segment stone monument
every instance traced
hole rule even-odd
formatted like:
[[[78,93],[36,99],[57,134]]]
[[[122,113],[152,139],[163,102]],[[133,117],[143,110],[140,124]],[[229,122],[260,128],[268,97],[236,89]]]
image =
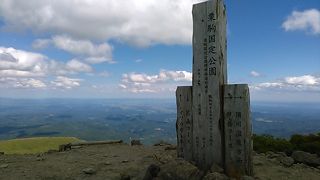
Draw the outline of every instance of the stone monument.
[[[251,132],[250,113],[250,102],[248,85],[244,84],[240,85],[227,85],[227,74],[226,11],[223,0],[211,0],[194,5],[192,10],[193,18],[193,75],[192,86],[178,87],[176,92],[177,108],[177,146],[178,156],[195,163],[200,169],[207,170],[214,164],[221,166],[229,176],[235,177],[252,174],[252,160],[251,156],[252,148]]]

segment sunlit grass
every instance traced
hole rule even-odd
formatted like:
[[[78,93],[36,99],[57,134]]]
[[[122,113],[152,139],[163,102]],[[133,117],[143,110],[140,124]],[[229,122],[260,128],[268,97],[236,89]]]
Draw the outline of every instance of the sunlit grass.
[[[10,140],[0,141],[0,152],[4,152],[6,154],[31,154],[47,152],[49,150],[58,150],[59,146],[59,145],[69,143],[80,141],[80,140],[74,137],[35,137],[37,138],[32,138],[16,139]]]

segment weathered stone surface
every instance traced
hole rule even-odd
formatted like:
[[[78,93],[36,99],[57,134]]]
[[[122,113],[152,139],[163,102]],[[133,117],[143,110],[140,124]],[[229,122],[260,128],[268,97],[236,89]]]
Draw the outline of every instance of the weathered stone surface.
[[[193,109],[193,159],[201,169],[209,169],[213,163],[223,166],[223,142],[222,138],[223,132],[222,123],[223,125],[222,112],[222,108],[221,104],[222,100],[222,85],[226,83],[226,33],[225,26],[226,22],[224,5],[222,0],[213,0],[193,5],[193,84]]]
[[[252,141],[251,137],[252,131],[250,116],[250,106],[249,89],[247,84],[240,84],[236,85],[224,85],[224,111],[225,143],[225,168],[227,176],[239,178],[244,175],[253,175],[252,160]]]
[[[140,140],[131,140],[131,146],[142,145],[142,144]]]
[[[181,157],[189,161],[193,160],[192,155],[192,150],[193,152],[192,145],[192,140],[193,135],[192,128],[192,87],[190,86],[185,86],[181,87],[178,87],[176,91],[177,114],[176,128],[177,136],[177,151],[178,157]]]
[[[320,159],[316,154],[312,154],[307,152],[300,151],[296,151],[294,152],[293,152],[291,157],[293,158],[295,162],[303,163],[307,165],[313,166],[315,167],[320,166]]]
[[[202,175],[200,171],[197,167],[190,163],[182,159],[176,159],[172,160],[167,163],[160,166],[160,171],[158,176],[162,179],[171,180],[201,180],[199,179],[203,176]]]
[[[291,167],[294,163],[294,159],[290,157],[281,157],[280,160],[281,164],[282,164],[286,167]]]
[[[217,172],[213,172],[215,173],[210,173],[206,175],[203,179],[204,180],[228,180],[229,178],[224,174],[219,173]]]

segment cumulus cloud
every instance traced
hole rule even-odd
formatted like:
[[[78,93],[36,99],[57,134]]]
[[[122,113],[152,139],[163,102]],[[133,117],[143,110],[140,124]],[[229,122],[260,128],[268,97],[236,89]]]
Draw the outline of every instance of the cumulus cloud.
[[[260,77],[261,75],[259,72],[255,71],[251,71],[250,74],[252,77]]]
[[[43,89],[47,87],[47,84],[44,82],[40,80],[32,78],[17,78],[3,77],[1,78],[0,79],[1,85],[0,87],[11,88],[11,87],[18,88],[28,88]]]
[[[12,48],[0,47],[0,77],[1,87],[6,88],[37,88],[35,89],[43,88],[58,88],[70,89],[75,87],[80,86],[80,79],[74,79],[65,77],[65,75],[71,74],[84,73],[89,73],[93,71],[93,69],[91,66],[76,59],[73,59],[65,63],[49,59],[49,58],[41,54]],[[53,76],[57,76],[55,80],[50,83],[42,80]]]
[[[75,59],[72,60],[66,63],[66,69],[71,71],[74,72],[91,72],[93,71],[92,67],[86,64]]]
[[[50,39],[38,39],[34,41],[32,46],[37,49],[49,47],[47,46],[52,45],[59,49],[63,50],[74,55],[81,57],[87,61],[88,62],[93,64],[105,62],[113,63],[112,56],[112,50],[113,50],[112,46],[107,43],[95,44],[92,42],[88,40],[78,40],[66,35],[58,35],[54,36]]]
[[[142,73],[135,73],[123,74],[122,77],[121,84],[120,82],[119,87],[127,91],[137,93],[143,93],[147,92],[152,93],[162,91],[168,91],[172,89],[172,87],[177,85],[176,81],[177,82],[191,82],[192,80],[192,73],[185,71],[172,71],[162,70],[158,73],[160,74],[153,75],[149,75]]]
[[[51,81],[51,84],[56,88],[67,89],[71,89],[77,87],[81,86],[80,85],[80,81],[81,83],[82,79],[78,79],[70,78],[62,76],[58,76],[54,81]]]
[[[293,11],[291,15],[287,17],[286,21],[284,22],[283,22],[282,26],[286,31],[303,30],[309,32],[310,32],[313,34],[320,34],[320,11],[316,9],[308,9],[310,10],[300,11]]]
[[[10,48],[0,47],[0,76],[3,77],[28,77],[45,76],[48,69],[49,60],[46,56],[36,53],[19,50],[12,48]]]
[[[38,0],[30,0],[26,1],[16,0],[2,0],[0,4],[0,15],[5,23],[5,28],[9,29],[30,30],[42,33],[61,34],[65,34],[82,39],[99,40],[109,41],[110,40],[116,40],[139,46],[148,46],[154,44],[191,44],[192,30],[192,19],[191,14],[192,4],[199,2],[204,0],[164,0],[160,2],[157,0],[138,0],[108,1],[94,0],[86,1],[70,0],[66,1]]]
[[[50,59],[46,56],[41,54],[12,48],[0,47],[0,76],[3,77],[44,77],[50,75],[63,75],[73,73],[73,74],[83,72],[89,72],[93,71],[92,67],[84,63],[74,59],[66,63],[66,64]]]
[[[302,75],[304,76],[300,76],[286,77],[275,82],[268,82],[252,85],[249,87],[253,90],[265,90],[267,89],[272,90],[276,90],[295,91],[309,91],[320,92],[320,76],[314,75]]]

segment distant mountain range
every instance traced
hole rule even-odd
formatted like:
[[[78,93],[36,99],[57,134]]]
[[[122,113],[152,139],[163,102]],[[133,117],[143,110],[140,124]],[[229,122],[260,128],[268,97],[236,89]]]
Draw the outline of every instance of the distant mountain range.
[[[127,142],[131,139],[140,139],[146,144],[154,143],[160,140],[164,140],[172,143],[176,142],[175,128],[176,114],[176,107],[174,99],[10,99],[2,98],[0,101],[0,139],[9,139],[27,137],[52,136],[71,136],[86,140],[122,139]],[[261,134],[269,134],[281,137],[288,137],[294,133],[306,134],[320,131],[320,104],[310,103],[274,103],[252,102],[252,120],[254,133]]]

